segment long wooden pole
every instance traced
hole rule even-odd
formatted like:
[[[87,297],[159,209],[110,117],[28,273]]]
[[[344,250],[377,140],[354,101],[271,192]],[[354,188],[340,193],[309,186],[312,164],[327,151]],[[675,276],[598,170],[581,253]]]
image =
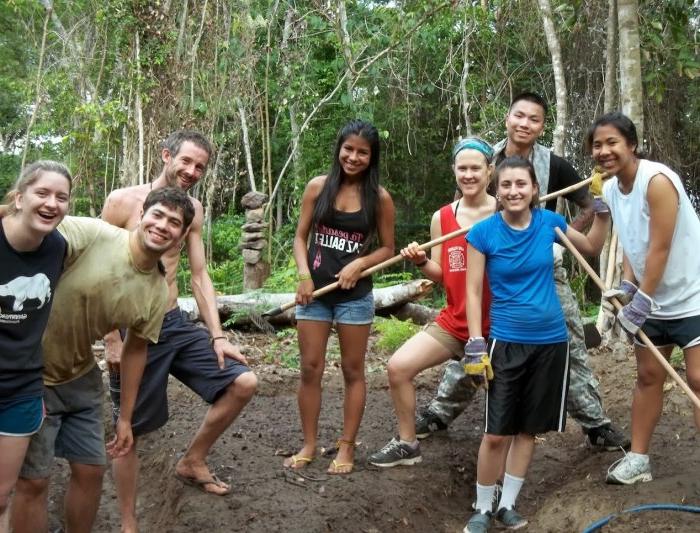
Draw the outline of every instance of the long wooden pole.
[[[654,345],[646,334],[640,329],[636,335],[645,345],[673,379],[682,389],[696,407],[700,409],[700,400],[673,368],[666,359]],[[605,286],[603,281],[574,246],[568,238],[559,228],[554,228],[557,235],[567,248],[576,258],[584,269],[601,290],[605,292]],[[610,298],[611,302],[618,312],[623,307],[617,298]]]
[[[454,231],[420,245],[418,250],[427,250],[437,245],[447,241],[455,237],[466,234],[473,226],[469,226]],[[581,181],[575,184],[540,198],[541,203],[557,198],[579,189],[587,185],[592,181],[592,177]],[[400,253],[386,260],[363,271],[360,276],[362,278],[370,275],[389,266],[396,264],[404,259]],[[284,304],[274,309],[265,312],[262,316],[275,316],[293,307],[296,303],[292,301]],[[316,290],[312,294],[313,298],[324,295],[335,290],[339,287],[339,282],[335,282]]]

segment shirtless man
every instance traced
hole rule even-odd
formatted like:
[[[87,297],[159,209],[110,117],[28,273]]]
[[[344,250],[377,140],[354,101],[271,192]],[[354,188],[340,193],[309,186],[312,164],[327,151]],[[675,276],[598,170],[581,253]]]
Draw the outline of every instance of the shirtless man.
[[[67,216],[58,228],[67,244],[63,273],[53,297],[54,303],[43,339],[43,375],[46,416],[40,431],[32,436],[16,488],[12,509],[12,529],[17,533],[45,532],[49,528],[47,511],[50,474],[56,455],[69,461],[71,473],[65,496],[65,530],[69,533],[88,533],[92,528],[99,504],[106,461],[104,433],[102,375],[92,351],[92,343],[116,327],[127,328],[122,354],[122,371],[124,382],[121,414],[115,422],[115,438],[107,447],[113,457],[126,453],[133,445],[131,421],[139,384],[146,360],[147,342],[157,340],[166,308],[168,292],[159,258],[175,243],[180,242],[194,215],[192,203],[181,189],[171,187],[153,191],[145,201],[139,227],[129,232],[96,219]]]
[[[178,293],[176,275],[182,247],[174,246],[163,257],[169,294],[168,307],[158,343],[149,345],[147,361],[132,420],[134,436],[142,435],[164,425],[168,417],[166,388],[169,373],[185,384],[211,405],[201,426],[176,466],[176,476],[185,483],[193,485],[208,493],[225,496],[231,489],[210,471],[205,460],[214,442],[233,422],[254,394],[257,386],[257,376],[246,366],[247,361],[238,348],[229,342],[223,333],[218,314],[214,288],[207,271],[202,237],[203,207],[195,198],[191,198],[195,208],[195,217],[184,241],[190,265],[192,291],[208,331],[199,328],[185,319],[177,305]],[[181,130],[173,133],[163,142],[162,151],[163,170],[152,183],[115,190],[108,196],[102,215],[103,220],[130,230],[138,224],[139,207],[149,192],[165,186],[175,186],[187,191],[204,176],[212,151],[211,145],[205,137],[194,131]],[[128,454],[115,460],[113,468],[122,521],[122,531],[137,531],[136,498],[138,471],[138,461],[134,446]],[[117,331],[105,337],[107,362],[110,366],[110,387],[118,411],[120,335]]]

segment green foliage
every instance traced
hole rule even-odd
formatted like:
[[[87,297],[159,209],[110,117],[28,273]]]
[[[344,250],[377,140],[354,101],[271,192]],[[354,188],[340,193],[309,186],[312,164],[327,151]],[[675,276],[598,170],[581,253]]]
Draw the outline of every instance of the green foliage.
[[[386,352],[392,353],[420,330],[420,326],[417,325],[410,320],[406,321],[400,320],[392,316],[388,319],[376,316],[373,326],[379,337],[375,344],[376,347]]]
[[[276,339],[267,350],[264,359],[264,363],[278,365],[287,368],[299,370],[300,366],[300,359],[297,340],[297,333],[295,328],[286,328],[276,332]]]
[[[669,359],[671,366],[677,369],[684,367],[685,361],[684,357],[683,350],[676,345],[673,350]]]

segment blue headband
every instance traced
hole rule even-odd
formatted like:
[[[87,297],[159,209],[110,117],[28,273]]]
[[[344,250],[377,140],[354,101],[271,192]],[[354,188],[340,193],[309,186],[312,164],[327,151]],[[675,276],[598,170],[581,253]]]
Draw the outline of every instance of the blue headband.
[[[454,147],[452,153],[453,162],[455,160],[457,155],[463,150],[468,149],[473,149],[482,153],[486,158],[488,163],[491,163],[494,153],[492,147],[487,143],[481,139],[474,137],[470,137],[459,140]]]

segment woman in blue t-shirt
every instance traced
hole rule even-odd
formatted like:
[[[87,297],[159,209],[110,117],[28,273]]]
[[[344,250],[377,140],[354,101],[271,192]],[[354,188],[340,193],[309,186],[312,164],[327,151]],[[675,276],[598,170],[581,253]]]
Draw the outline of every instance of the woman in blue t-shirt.
[[[474,226],[468,235],[467,315],[470,338],[465,347],[465,369],[475,381],[483,383],[483,372],[494,374],[487,391],[485,432],[479,451],[477,469],[477,509],[464,530],[471,533],[487,531],[490,524],[495,485],[505,466],[503,489],[495,517],[509,528],[522,527],[528,522],[515,511],[515,502],[532,457],[535,435],[549,431],[564,431],[566,417],[566,398],[568,386],[568,335],[564,317],[555,289],[553,255],[553,245],[557,240],[555,227],[564,232],[581,252],[588,255],[599,255],[608,232],[609,218],[602,203],[588,236],[568,226],[562,216],[538,207],[538,183],[531,162],[520,157],[508,157],[497,167],[494,176],[500,211]],[[491,322],[488,346],[483,337],[481,327],[482,283],[485,272],[488,276],[492,300],[490,315]]]
[[[363,271],[391,257],[394,252],[394,205],[388,192],[379,185],[379,166],[380,146],[378,130],[372,124],[354,119],[342,128],[337,139],[331,168],[327,175],[315,177],[307,185],[302,198],[301,212],[294,240],[294,255],[298,271],[296,318],[301,359],[301,380],[298,391],[298,402],[304,440],[301,450],[284,461],[284,466],[293,469],[303,468],[315,458],[321,398],[321,384],[325,363],[326,348],[332,324],[336,324],[339,340],[345,389],[343,434],[337,443],[338,454],[327,470],[331,474],[349,474],[353,469],[355,441],[364,410],[366,393],[364,369],[366,348],[374,312],[371,277],[360,278]],[[339,289],[312,300],[312,291],[339,281]],[[369,247],[375,234],[380,246],[370,253]]]
[[[16,482],[31,436],[39,430],[44,417],[43,398],[41,339],[48,320],[54,290],[62,269],[66,245],[56,228],[67,213],[71,188],[71,176],[66,166],[52,161],[39,161],[25,167],[14,187],[7,195],[5,204],[0,210],[0,531],[7,528],[7,508],[10,493]]]

